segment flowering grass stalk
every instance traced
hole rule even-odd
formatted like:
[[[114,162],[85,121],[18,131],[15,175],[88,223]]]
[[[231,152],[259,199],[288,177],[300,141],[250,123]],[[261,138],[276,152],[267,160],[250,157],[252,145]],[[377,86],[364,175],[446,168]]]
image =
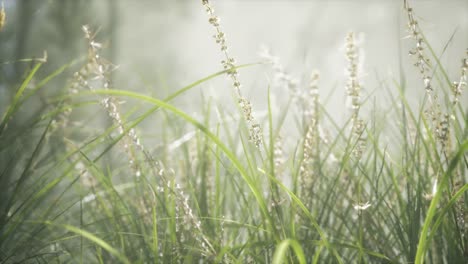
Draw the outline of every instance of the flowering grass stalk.
[[[361,99],[361,92],[362,88],[359,79],[359,74],[358,69],[361,62],[358,52],[358,49],[355,44],[355,36],[354,32],[349,32],[346,38],[346,57],[348,61],[348,66],[347,70],[348,74],[348,80],[346,84],[346,90],[348,98],[350,102],[350,106],[352,114],[351,116],[352,128],[352,133],[354,136],[356,144],[355,148],[353,150],[355,157],[359,160],[362,156],[366,144],[365,140],[365,125],[364,120],[360,119],[359,112],[362,104]]]
[[[226,34],[221,30],[220,23],[220,18],[214,14],[214,10],[208,0],[202,0],[202,3],[206,11],[209,16],[209,23],[215,28],[216,32],[214,36],[217,44],[219,44],[221,50],[225,58],[225,60],[220,61],[225,70],[229,70],[227,73],[231,80],[237,96],[239,105],[244,115],[244,118],[248,124],[250,133],[249,139],[258,149],[262,143],[262,130],[260,125],[255,120],[253,114],[252,105],[250,101],[242,95],[241,90],[241,84],[239,80],[239,76],[238,72],[236,68],[236,62],[234,58],[230,56],[228,52],[228,48],[226,40]]]

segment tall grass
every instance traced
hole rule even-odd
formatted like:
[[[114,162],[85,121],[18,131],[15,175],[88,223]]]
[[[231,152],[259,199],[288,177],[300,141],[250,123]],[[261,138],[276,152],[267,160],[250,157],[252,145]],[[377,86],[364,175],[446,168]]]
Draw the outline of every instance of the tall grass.
[[[408,51],[414,59],[403,57],[403,63],[416,64],[416,71],[402,74],[420,74],[421,88],[427,92],[416,110],[409,104],[405,92],[406,83],[395,81],[382,85],[390,106],[384,110],[373,96],[363,94],[359,71],[360,55],[352,32],[345,37],[348,80],[342,92],[348,96],[351,109],[344,123],[334,120],[319,96],[320,74],[314,71],[307,87],[303,88],[292,80],[276,60],[272,60],[276,79],[290,90],[291,104],[274,116],[270,89],[264,97],[268,103],[266,119],[253,118],[252,103],[242,95],[238,72],[261,66],[257,64],[237,65],[227,51],[226,37],[209,1],[203,3],[216,32],[215,38],[226,58],[222,63],[225,69],[182,87],[166,98],[158,98],[129,90],[112,82],[110,76],[116,67],[100,57],[101,47],[90,27],[83,26],[88,52],[85,61],[72,62],[38,81],[37,76],[45,60],[32,60],[33,66],[16,90],[0,121],[0,263],[118,263],[400,263],[466,263],[468,258],[467,195],[468,109],[462,93],[467,84],[468,54],[462,59],[459,79],[452,80],[422,32],[408,3],[404,1],[409,33],[414,39],[414,50]],[[210,80],[227,74],[231,78],[238,104],[238,114],[226,111],[223,106],[205,98],[201,107],[203,117],[195,118],[171,102]],[[66,86],[46,99],[47,104],[24,117],[29,104],[55,77],[66,75],[66,70],[73,71]],[[291,133],[292,128],[284,124],[289,117],[297,122],[296,145],[286,147],[282,135]],[[150,139],[141,129],[142,122],[154,124]],[[364,106],[371,108],[369,112],[361,111]]]

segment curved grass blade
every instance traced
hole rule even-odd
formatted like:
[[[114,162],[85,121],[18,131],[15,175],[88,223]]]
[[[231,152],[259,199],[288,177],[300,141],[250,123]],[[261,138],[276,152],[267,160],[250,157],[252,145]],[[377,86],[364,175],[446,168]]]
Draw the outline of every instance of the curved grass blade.
[[[448,179],[457,166],[459,162],[463,157],[466,151],[468,151],[468,140],[465,140],[460,146],[460,147],[454,158],[451,161],[448,169],[440,183],[434,196],[432,200],[425,219],[422,228],[417,249],[415,261],[416,264],[423,264],[424,260],[425,253],[428,246],[429,239],[429,231],[432,226],[433,228],[432,221],[435,216],[437,207],[442,195],[442,191],[445,187],[448,181]],[[434,229],[432,232],[436,231]]]
[[[13,100],[8,108],[8,109],[2,118],[0,125],[0,134],[2,134],[7,124],[7,123],[11,117],[15,112],[20,104],[20,100],[28,84],[30,83],[34,76],[40,68],[42,64],[43,63],[37,63],[27,76],[25,80],[23,82],[14,96]]]
[[[91,233],[79,228],[69,225],[57,225],[71,232],[81,236],[85,238],[94,243],[108,252],[112,255],[116,257],[122,262],[126,264],[130,264],[131,262],[121,253],[106,242],[100,238]],[[48,225],[56,226],[58,226],[48,221],[44,223]]]
[[[298,262],[298,263],[305,264],[306,262],[305,256],[302,248],[299,243],[295,240],[291,239],[287,239],[282,241],[281,242],[277,247],[274,254],[272,263],[275,264],[280,264],[286,262],[287,254],[289,247],[291,247],[296,255]]]

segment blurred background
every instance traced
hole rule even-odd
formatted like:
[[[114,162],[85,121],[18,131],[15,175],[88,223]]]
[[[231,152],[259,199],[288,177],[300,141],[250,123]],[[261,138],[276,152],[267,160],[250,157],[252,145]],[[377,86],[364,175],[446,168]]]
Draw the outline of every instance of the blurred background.
[[[11,97],[13,93],[6,88],[18,83],[31,65],[25,62],[19,63],[21,59],[42,57],[44,49],[48,54],[48,62],[40,71],[45,76],[65,64],[86,54],[86,45],[81,26],[88,23],[97,33],[96,39],[104,45],[103,56],[118,66],[113,76],[115,88],[141,91],[160,98],[188,84],[221,70],[222,55],[213,38],[214,30],[208,22],[208,17],[200,1],[169,0],[163,1],[146,0],[3,0],[7,16],[6,24],[0,36],[0,105],[4,105]],[[321,73],[319,85],[321,94],[324,98],[335,88],[334,94],[326,101],[327,107],[338,116],[343,115],[346,60],[344,53],[345,34],[350,31],[356,32],[361,50],[361,78],[365,93],[370,94],[381,89],[383,83],[391,87],[393,80],[399,81],[403,70],[408,82],[408,93],[418,101],[425,90],[408,52],[415,44],[412,39],[407,38],[407,20],[402,1],[346,0],[284,1],[223,0],[211,2],[221,22],[231,54],[239,64],[263,61],[259,54],[265,46],[301,86],[306,88],[311,71],[315,69]],[[461,60],[466,54],[468,46],[468,0],[412,0],[412,5],[425,35],[453,80],[459,79]],[[240,70],[240,79],[243,93],[252,101],[255,110],[260,113],[265,110],[267,90],[271,86],[273,99],[279,106],[287,101],[285,88],[273,84],[271,67],[260,65]],[[192,111],[198,111],[200,107],[190,108],[200,102],[196,94],[208,95],[221,105],[233,105],[231,82],[221,77],[204,85],[177,102]],[[58,89],[64,85],[68,74],[53,83]]]

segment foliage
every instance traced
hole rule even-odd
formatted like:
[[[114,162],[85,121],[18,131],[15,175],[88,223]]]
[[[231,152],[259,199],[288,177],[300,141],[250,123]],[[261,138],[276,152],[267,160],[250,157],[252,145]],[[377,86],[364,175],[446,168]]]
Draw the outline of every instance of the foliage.
[[[412,8],[405,2],[409,33],[414,39],[415,49],[410,51],[416,63],[419,76],[426,93],[417,110],[410,106],[405,95],[405,82],[385,83],[390,109],[381,109],[375,101],[369,115],[361,110],[365,104],[372,104],[372,95],[363,96],[359,70],[360,56],[352,31],[345,39],[348,80],[345,89],[352,109],[344,125],[334,120],[321,102],[318,94],[320,74],[314,72],[307,87],[301,91],[271,54],[267,54],[280,85],[289,86],[291,102],[278,117],[274,115],[270,89],[265,96],[268,106],[266,118],[253,117],[251,102],[242,95],[238,72],[260,64],[237,65],[227,51],[226,37],[209,1],[201,1],[217,34],[216,39],[225,57],[223,70],[191,83],[163,99],[119,87],[111,78],[115,66],[100,56],[102,47],[89,26],[83,26],[87,47],[87,58],[69,63],[50,73],[40,73],[46,58],[29,60],[32,66],[19,85],[7,87],[15,91],[0,120],[0,263],[34,262],[45,263],[79,262],[88,263],[170,263],[175,262],[280,263],[465,263],[468,257],[467,166],[467,110],[462,91],[467,82],[468,58],[463,58],[460,77],[453,83],[418,25]],[[202,117],[193,117],[174,104],[173,100],[210,80],[225,75],[231,78],[239,113],[227,113],[223,107],[203,97]],[[46,94],[45,103],[35,108],[30,106],[56,77],[69,79],[60,90]],[[297,122],[298,137],[294,146],[287,149],[281,135],[293,129],[284,124],[289,117]],[[142,126],[143,121],[154,126],[150,136],[145,136]],[[69,76],[68,69],[76,72]]]

